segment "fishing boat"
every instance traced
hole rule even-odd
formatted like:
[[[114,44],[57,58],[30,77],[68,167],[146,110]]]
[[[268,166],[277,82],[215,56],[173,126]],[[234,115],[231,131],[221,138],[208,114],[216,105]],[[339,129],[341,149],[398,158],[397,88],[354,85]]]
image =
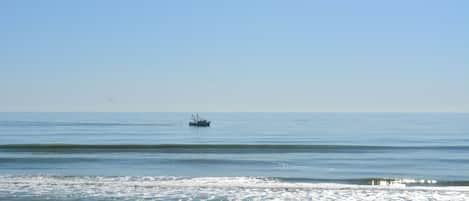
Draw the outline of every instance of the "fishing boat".
[[[211,122],[202,118],[197,114],[192,114],[192,118],[190,122],[189,121],[189,126],[200,127],[209,127]]]

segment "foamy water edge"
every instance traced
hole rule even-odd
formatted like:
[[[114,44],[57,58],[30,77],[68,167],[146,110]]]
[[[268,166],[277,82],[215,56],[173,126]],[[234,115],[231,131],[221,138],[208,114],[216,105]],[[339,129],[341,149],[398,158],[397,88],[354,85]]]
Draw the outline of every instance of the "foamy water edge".
[[[323,183],[307,183],[287,182],[272,178],[252,177],[146,177],[96,177],[86,176],[74,177],[52,176],[0,176],[0,198],[19,197],[30,198],[45,197],[60,200],[83,198],[106,200],[107,199],[144,200],[457,200],[469,200],[469,187],[465,186],[431,187],[417,186],[407,187],[403,185],[366,185]]]

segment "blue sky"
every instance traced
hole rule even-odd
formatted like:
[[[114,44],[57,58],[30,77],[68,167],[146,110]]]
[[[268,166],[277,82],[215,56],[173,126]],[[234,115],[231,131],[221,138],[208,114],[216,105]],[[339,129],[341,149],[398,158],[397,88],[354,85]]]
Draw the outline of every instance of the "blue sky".
[[[136,1],[100,0],[64,1],[6,0],[0,2],[0,111],[243,111],[350,112],[469,112],[469,1],[400,0],[392,1],[261,1],[220,1]]]

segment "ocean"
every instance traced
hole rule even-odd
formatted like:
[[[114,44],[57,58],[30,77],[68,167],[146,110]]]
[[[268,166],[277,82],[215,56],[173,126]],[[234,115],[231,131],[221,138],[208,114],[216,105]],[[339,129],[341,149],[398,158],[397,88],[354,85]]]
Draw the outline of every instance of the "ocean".
[[[190,113],[0,113],[0,201],[45,200],[268,200],[469,200],[469,114],[465,113],[201,113],[200,115],[212,121],[211,127],[205,128],[189,127]]]

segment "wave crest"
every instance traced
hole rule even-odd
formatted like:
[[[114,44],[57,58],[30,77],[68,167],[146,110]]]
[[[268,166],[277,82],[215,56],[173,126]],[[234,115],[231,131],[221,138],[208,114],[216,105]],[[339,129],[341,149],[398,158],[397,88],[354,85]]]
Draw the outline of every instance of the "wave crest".
[[[288,182],[273,178],[251,177],[197,177],[193,178],[185,177],[132,177],[50,176],[0,176],[0,198],[20,197],[31,198],[48,198],[48,200],[71,200],[82,199],[111,200],[115,199],[136,200],[191,200],[269,200],[273,199],[284,200],[345,200],[361,200],[365,199],[378,200],[417,200],[469,200],[469,187],[414,187],[392,186],[374,186],[330,183],[306,183]]]

